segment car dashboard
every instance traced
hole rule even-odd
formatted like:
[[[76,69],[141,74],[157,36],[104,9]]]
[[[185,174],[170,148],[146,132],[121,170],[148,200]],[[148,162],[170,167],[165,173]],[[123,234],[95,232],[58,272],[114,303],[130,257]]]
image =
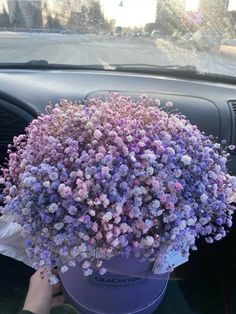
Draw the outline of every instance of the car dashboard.
[[[224,82],[215,82],[165,75],[97,70],[78,70],[2,69],[0,73],[0,164],[3,164],[7,155],[7,144],[11,142],[13,137],[24,132],[24,128],[35,118],[42,113],[45,113],[45,109],[49,102],[55,104],[61,99],[79,100],[83,101],[86,97],[101,96],[111,92],[116,92],[135,97],[142,95],[158,98],[163,106],[168,101],[173,102],[175,110],[183,114],[202,131],[209,135],[213,135],[217,141],[226,140],[227,145],[236,145],[236,85]],[[201,242],[198,246],[199,250],[195,256],[194,251],[189,262],[180,269],[184,274],[179,277],[187,279],[180,281],[181,292],[195,313],[224,313],[224,308],[235,309],[233,301],[235,297],[231,279],[235,271],[234,261],[235,254],[232,249],[236,244],[236,237],[235,228],[232,228],[229,235],[223,240],[208,246]],[[236,154],[232,150],[228,165],[229,173],[236,175]],[[12,261],[1,259],[0,265],[10,265],[22,272],[22,266],[16,265]],[[7,267],[1,266],[1,278],[5,278],[4,269]],[[216,295],[211,293],[211,289],[220,296],[215,302]],[[175,313],[182,313],[176,306]],[[9,276],[6,276],[6,281],[9,281]],[[23,269],[26,274],[29,270]],[[216,306],[213,311],[212,305]]]

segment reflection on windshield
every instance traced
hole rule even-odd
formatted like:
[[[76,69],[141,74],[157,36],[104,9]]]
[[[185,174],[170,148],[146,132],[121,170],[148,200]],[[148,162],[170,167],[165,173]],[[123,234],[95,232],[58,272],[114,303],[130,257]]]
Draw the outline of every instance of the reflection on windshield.
[[[115,64],[193,65],[200,71],[235,76],[236,42],[236,2],[227,0],[122,0],[44,0],[40,1],[32,0],[0,0],[0,63],[24,62],[45,59],[50,63],[83,65],[96,64],[108,65]]]

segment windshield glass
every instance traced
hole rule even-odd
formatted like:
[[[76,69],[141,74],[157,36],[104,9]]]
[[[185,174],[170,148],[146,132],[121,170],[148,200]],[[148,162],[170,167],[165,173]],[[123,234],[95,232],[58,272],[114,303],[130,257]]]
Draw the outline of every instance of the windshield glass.
[[[174,65],[191,65],[201,72],[232,76],[236,77],[236,0],[108,0],[30,0],[0,0],[0,63],[23,63],[32,60],[44,60],[54,64],[87,65],[99,65],[108,66],[114,64],[124,65],[130,64],[138,66],[143,65],[167,66]]]

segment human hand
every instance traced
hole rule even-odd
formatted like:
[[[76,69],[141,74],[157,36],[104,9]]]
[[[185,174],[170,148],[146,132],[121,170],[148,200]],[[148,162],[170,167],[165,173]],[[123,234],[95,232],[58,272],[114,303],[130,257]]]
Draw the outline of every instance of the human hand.
[[[31,276],[28,291],[23,309],[23,310],[27,310],[32,312],[36,314],[49,314],[51,306],[63,304],[64,302],[64,296],[58,295],[61,291],[61,287],[60,283],[52,286],[48,281],[48,279],[43,275],[44,269],[39,269]]]

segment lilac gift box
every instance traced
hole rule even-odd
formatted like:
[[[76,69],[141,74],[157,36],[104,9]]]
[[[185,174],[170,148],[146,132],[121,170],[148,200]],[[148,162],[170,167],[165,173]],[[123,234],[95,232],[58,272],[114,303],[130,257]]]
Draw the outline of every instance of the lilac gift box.
[[[88,277],[84,276],[80,267],[71,268],[65,273],[61,274],[61,279],[64,289],[67,301],[72,304],[83,313],[96,314],[100,313],[119,314],[129,314],[133,313],[146,314],[153,313],[161,302],[164,296],[168,281],[169,273],[158,275],[152,274],[152,268],[153,264],[149,262],[140,262],[137,258],[133,257],[127,259],[121,256],[117,256],[103,262],[103,264],[109,271],[104,275],[95,272]]]

